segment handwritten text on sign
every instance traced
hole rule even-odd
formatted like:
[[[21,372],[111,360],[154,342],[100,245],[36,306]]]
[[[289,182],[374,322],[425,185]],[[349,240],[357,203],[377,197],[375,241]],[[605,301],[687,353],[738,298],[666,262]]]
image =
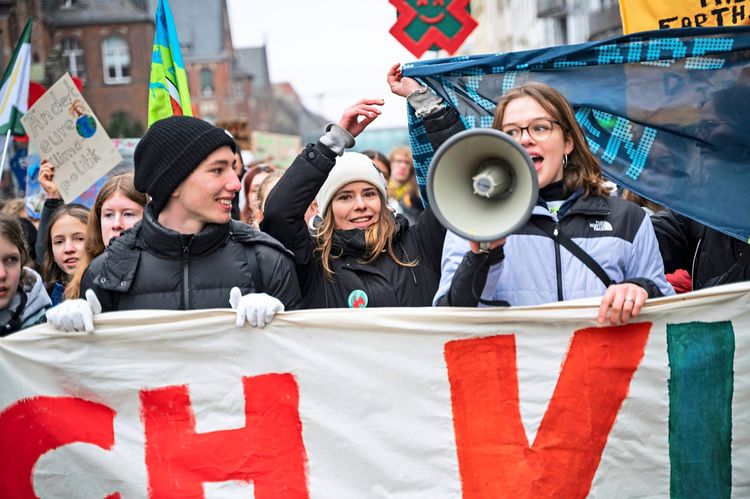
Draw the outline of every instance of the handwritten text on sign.
[[[54,179],[64,200],[69,203],[123,160],[101,124],[93,113],[67,73],[36,102],[22,118],[23,125],[32,143],[43,159],[47,159],[56,167]]]

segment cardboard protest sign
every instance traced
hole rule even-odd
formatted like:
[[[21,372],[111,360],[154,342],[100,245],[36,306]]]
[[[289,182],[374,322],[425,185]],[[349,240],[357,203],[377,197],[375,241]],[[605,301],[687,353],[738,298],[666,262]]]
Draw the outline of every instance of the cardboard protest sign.
[[[649,301],[636,322],[622,326],[597,326],[598,299],[525,308],[489,309],[428,308],[317,310],[279,314],[266,329],[236,328],[233,310],[117,312],[95,317],[96,334],[59,333],[44,325],[0,339],[0,496],[4,498],[59,497],[353,498],[366,497],[493,498],[660,497],[750,497],[750,282]]]
[[[265,161],[279,167],[284,168],[290,166],[293,161],[302,149],[302,142],[300,136],[265,132],[253,131],[251,134],[251,150],[256,160]]]
[[[55,165],[55,180],[64,202],[70,202],[81,194],[122,160],[110,138],[79,92],[69,74],[66,73],[34,104],[22,118],[22,122],[31,142],[42,157],[47,159]]]
[[[658,29],[721,26],[750,25],[750,9],[746,8],[744,0],[737,1],[707,0],[621,0],[619,2],[624,34]]]

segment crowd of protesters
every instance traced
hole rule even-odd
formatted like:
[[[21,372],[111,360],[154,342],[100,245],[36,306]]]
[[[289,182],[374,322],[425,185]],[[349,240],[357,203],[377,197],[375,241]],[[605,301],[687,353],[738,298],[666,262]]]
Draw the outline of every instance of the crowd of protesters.
[[[36,225],[25,215],[22,201],[5,200],[0,220],[0,332],[3,336],[46,320],[61,331],[94,331],[94,316],[105,311],[144,309],[180,310],[233,307],[237,325],[265,326],[278,311],[306,308],[436,306],[516,306],[600,296],[599,323],[622,324],[637,316],[647,299],[748,279],[749,245],[632,194],[612,195],[565,97],[547,84],[527,83],[510,90],[498,101],[493,126],[518,142],[531,157],[538,176],[539,197],[528,222],[512,234],[486,245],[463,239],[446,230],[419,197],[410,147],[397,147],[387,155],[378,151],[350,152],[357,137],[382,113],[382,99],[363,99],[346,109],[338,123],[329,125],[317,142],[307,145],[286,170],[261,163],[246,166],[230,133],[197,118],[174,116],[154,123],[136,147],[134,172],[110,176],[91,207],[64,203],[55,184],[55,165],[43,160],[38,179],[47,197]],[[416,80],[402,76],[398,64],[388,70],[387,81],[393,93],[406,99],[423,122],[434,149],[464,128],[456,110]],[[561,248],[563,238],[573,243]]]

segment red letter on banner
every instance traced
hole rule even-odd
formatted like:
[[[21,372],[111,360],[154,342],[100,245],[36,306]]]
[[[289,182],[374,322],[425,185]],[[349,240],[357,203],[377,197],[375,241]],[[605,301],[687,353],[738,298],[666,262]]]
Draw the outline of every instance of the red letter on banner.
[[[38,459],[47,452],[68,444],[79,442],[93,444],[109,451],[114,444],[114,411],[107,406],[72,397],[35,397],[19,401],[0,414],[0,491],[0,497],[26,499],[36,498],[32,481],[32,470]],[[109,497],[119,497],[118,493]]]
[[[298,388],[295,380],[291,374],[270,374],[260,376],[243,378],[246,424],[243,428],[216,431],[199,434],[195,432],[195,420],[186,386],[175,386],[141,392],[142,418],[145,426],[146,446],[145,456],[149,479],[149,490],[151,498],[204,498],[203,482],[239,481],[253,482],[255,499],[280,498],[308,498],[306,478],[306,455],[302,439],[302,427],[298,412]]]
[[[450,382],[458,458],[464,499],[483,498],[532,498],[551,497],[582,498],[587,496],[609,434],[622,403],[628,393],[631,380],[643,356],[651,324],[642,323],[608,328],[593,328],[576,331],[549,405],[540,425],[533,446],[529,445],[520,415],[516,361],[515,336],[509,335],[452,341],[445,345],[445,354]]]

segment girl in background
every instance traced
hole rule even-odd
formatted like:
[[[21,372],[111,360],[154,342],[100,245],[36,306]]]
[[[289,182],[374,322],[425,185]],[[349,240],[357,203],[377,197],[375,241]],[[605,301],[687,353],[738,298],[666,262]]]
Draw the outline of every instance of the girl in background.
[[[391,168],[389,159],[384,155],[378,151],[372,150],[366,150],[361,152],[363,154],[371,159],[380,172],[383,174],[384,178],[389,179],[391,175]]]
[[[65,289],[65,299],[75,299],[80,297],[80,281],[89,263],[104,251],[112,239],[119,237],[123,232],[131,228],[142,219],[144,208],[148,200],[148,196],[135,190],[133,173],[128,172],[113,176],[104,184],[98,194],[88,217],[83,258],[73,276]]]
[[[240,197],[240,220],[257,228],[254,219],[255,212],[257,208],[257,194],[259,186],[268,175],[277,169],[272,166],[264,163],[260,163],[250,167],[242,178],[242,191],[239,193]]]
[[[46,246],[42,266],[42,276],[54,307],[62,301],[65,288],[77,269],[84,257],[88,214],[88,210],[80,205],[71,204],[59,206],[50,218],[46,234]]]
[[[388,185],[389,206],[397,213],[404,215],[410,223],[414,223],[419,215],[423,210],[423,206],[419,194],[411,151],[408,146],[398,146],[391,151],[389,155],[390,175]]]

